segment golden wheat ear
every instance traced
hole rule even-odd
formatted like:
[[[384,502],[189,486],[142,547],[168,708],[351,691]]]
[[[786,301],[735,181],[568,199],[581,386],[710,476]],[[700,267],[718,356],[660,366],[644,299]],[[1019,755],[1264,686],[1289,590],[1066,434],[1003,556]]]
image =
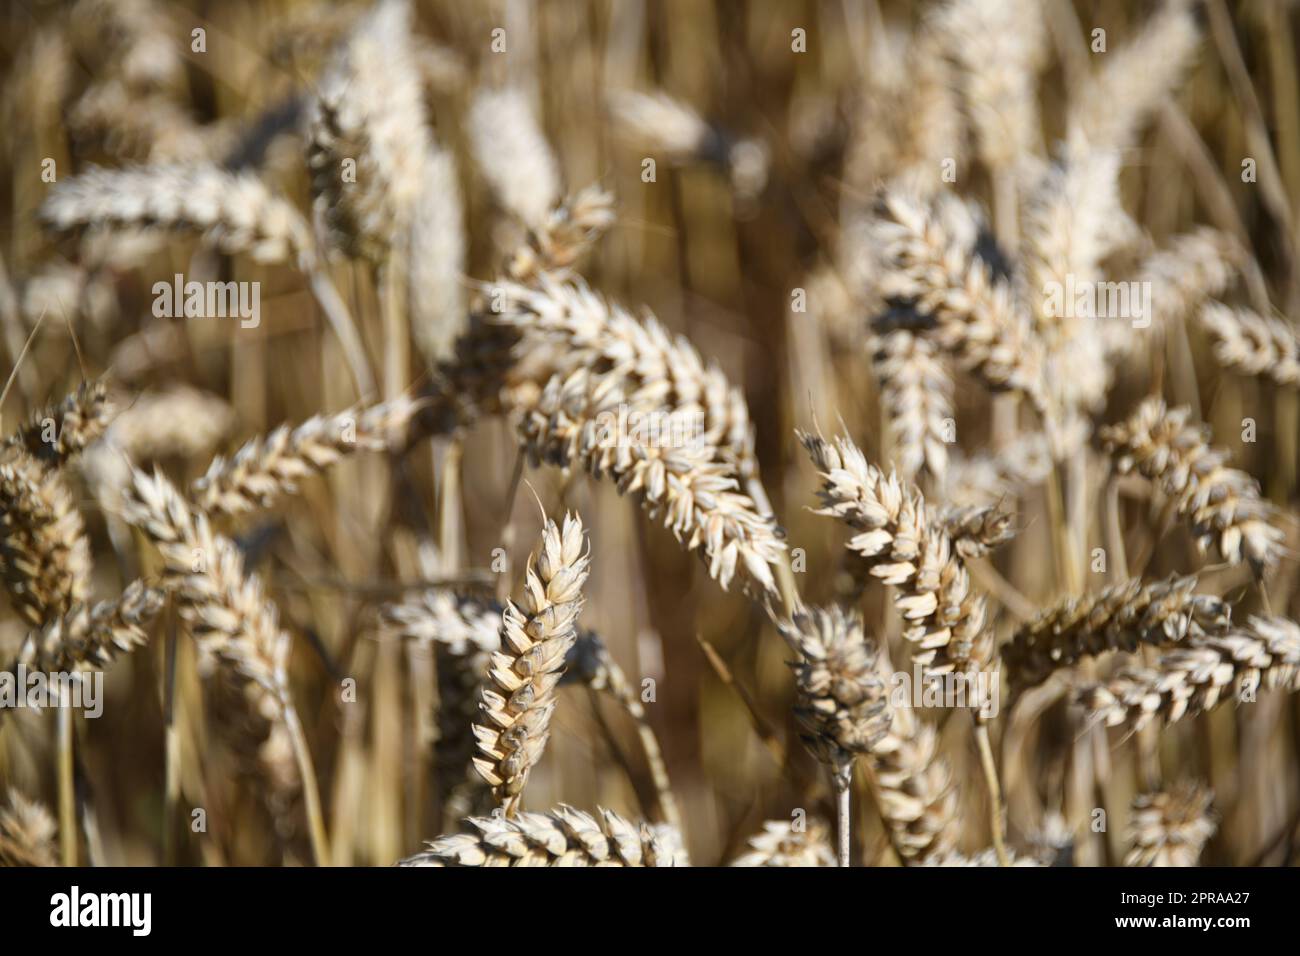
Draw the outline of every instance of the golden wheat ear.
[[[11,790],[8,795],[8,806],[0,805],[0,867],[51,867],[58,866],[57,839],[57,826],[53,817],[41,804],[28,800],[16,791]]]
[[[1183,782],[1167,790],[1139,795],[1134,798],[1128,830],[1130,846],[1124,862],[1126,866],[1136,867],[1157,866],[1196,866],[1205,845],[1217,830],[1217,819],[1212,810],[1213,792],[1206,786],[1193,782]]]
[[[538,549],[530,557],[526,571],[522,606],[510,601],[501,617],[499,650],[494,652],[483,691],[480,720],[472,727],[479,753],[473,764],[491,787],[507,818],[518,813],[529,772],[539,762],[549,737],[550,723],[556,703],[556,687],[563,672],[566,656],[576,640],[576,621],[583,604],[582,588],[588,575],[589,557],[581,518],[567,513],[561,526],[547,519]]]
[[[797,829],[792,821],[781,820],[765,821],[761,832],[748,838],[749,849],[728,864],[734,867],[836,867],[835,852],[830,842],[828,826],[821,820],[807,819]]]

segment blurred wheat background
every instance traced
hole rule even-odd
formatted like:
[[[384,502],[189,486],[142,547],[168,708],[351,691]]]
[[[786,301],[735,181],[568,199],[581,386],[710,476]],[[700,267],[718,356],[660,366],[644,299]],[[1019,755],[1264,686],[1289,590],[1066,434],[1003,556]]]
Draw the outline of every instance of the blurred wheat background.
[[[104,671],[104,715],[0,710],[0,862],[160,865],[393,864],[442,839],[419,861],[546,860],[596,826],[597,860],[829,866],[841,833],[856,866],[1009,860],[1063,864],[1290,864],[1300,835],[1296,525],[1300,280],[1300,11],[1288,0],[882,0],[590,2],[22,0],[2,10],[0,319],[5,360],[2,562],[11,602],[0,621],[0,660]],[[711,452],[684,472],[697,483],[698,524],[668,529],[686,478],[594,459],[576,444],[574,391],[603,387],[644,409],[705,409]],[[996,716],[884,700],[879,677],[911,666],[1000,675]],[[155,284],[185,281],[258,283],[260,320],[159,314]],[[1063,282],[1141,282],[1151,298],[1146,316],[1060,316],[1045,304],[1045,288]],[[488,674],[509,595],[536,650]],[[529,690],[527,745],[505,741],[519,680]]]

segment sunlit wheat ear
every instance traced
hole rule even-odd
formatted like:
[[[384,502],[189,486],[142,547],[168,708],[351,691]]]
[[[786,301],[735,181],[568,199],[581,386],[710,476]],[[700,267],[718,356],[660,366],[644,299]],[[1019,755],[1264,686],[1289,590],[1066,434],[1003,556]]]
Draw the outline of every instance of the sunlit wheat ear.
[[[939,513],[939,520],[958,553],[964,560],[983,557],[1013,539],[1017,532],[1015,515],[1000,504],[985,506],[944,507]]]
[[[799,433],[800,438],[822,480],[819,496],[823,506],[815,512],[841,520],[856,533],[846,546],[865,560],[870,575],[896,588],[894,602],[905,622],[904,637],[914,645],[913,659],[934,674],[980,668],[990,657],[992,636],[985,631],[985,600],[975,590],[950,538],[940,523],[930,517],[923,497],[914,487],[868,463],[860,450],[846,437],[837,438],[833,445],[818,435]]]
[[[749,849],[728,864],[735,867],[836,867],[836,857],[829,838],[829,827],[818,819],[801,820],[798,829],[791,821],[775,820],[764,822],[762,832],[748,838]]]
[[[954,451],[940,488],[939,500],[950,503],[949,507],[967,507],[992,508],[1005,499],[1013,500],[1027,489],[1043,482],[1052,473],[1052,450],[1047,435],[1040,431],[1026,431],[1017,436],[1003,449],[996,451],[982,451],[969,456]],[[1086,434],[1081,434],[1069,440],[1080,442],[1086,441]]]
[[[295,208],[250,174],[231,173],[214,165],[200,164],[147,166],[115,171],[93,169],[57,184],[39,210],[40,221],[55,233],[76,233],[88,228],[133,229],[196,232],[228,254],[246,254],[260,262],[307,261],[314,255],[310,228]]]
[[[469,115],[468,128],[476,164],[502,206],[530,229],[541,230],[563,194],[558,164],[527,95],[521,89],[505,88],[496,90],[484,89],[475,94]]]
[[[400,604],[390,604],[381,609],[381,619],[401,637],[418,643],[433,654],[436,671],[438,702],[435,718],[434,764],[437,771],[437,796],[445,815],[456,819],[474,812],[488,812],[490,805],[480,807],[477,796],[488,792],[482,777],[471,769],[476,744],[472,728],[481,711],[479,707],[493,652],[499,650],[502,609],[496,604],[437,590],[428,590]]]
[[[742,392],[730,384],[715,363],[707,362],[685,337],[672,334],[649,313],[639,321],[625,309],[595,293],[580,280],[565,283],[543,275],[535,287],[502,282],[491,289],[502,308],[490,317],[495,323],[514,326],[524,334],[517,353],[524,360],[539,342],[559,347],[555,362],[533,378],[539,387],[555,374],[588,369],[596,388],[597,411],[618,406],[605,399],[605,393],[618,394],[629,410],[642,413],[670,411],[681,416],[700,415],[702,426],[680,437],[693,445],[713,447],[736,475],[747,478],[757,472],[753,427]]]
[[[1244,472],[1227,466],[1228,452],[1209,444],[1209,427],[1192,419],[1189,407],[1170,409],[1158,398],[1151,398],[1142,403],[1126,421],[1100,430],[1100,438],[1121,473],[1135,471],[1154,483],[1172,503],[1180,517],[1187,520],[1203,554],[1214,548],[1230,564],[1249,563],[1257,577],[1276,562],[1281,552],[1284,534],[1279,527],[1276,509],[1261,497],[1256,481]]]
[[[71,493],[59,471],[47,467],[23,451],[14,451],[0,465],[0,573],[16,609],[30,625],[40,626],[88,599],[90,591],[91,553],[83,522]]]
[[[608,810],[598,810],[594,816],[563,805],[545,813],[524,812],[509,820],[495,816],[472,818],[467,822],[477,831],[442,837],[429,843],[427,851],[399,862],[400,866],[466,867],[497,866],[546,867],[583,867],[587,866],[654,867],[685,865],[677,836],[645,823],[633,823]]]
[[[538,550],[530,557],[526,572],[523,606],[509,602],[501,618],[499,651],[494,651],[483,692],[480,720],[472,726],[479,753],[473,764],[490,785],[507,818],[518,812],[528,775],[540,759],[549,736],[550,721],[556,704],[555,688],[563,671],[565,658],[576,638],[576,621],[583,604],[582,589],[588,575],[589,559],[581,518],[566,513],[562,528],[548,518]]]
[[[1137,795],[1133,800],[1128,831],[1130,846],[1123,864],[1132,867],[1189,867],[1197,865],[1205,845],[1217,829],[1217,819],[1212,810],[1213,792],[1203,785],[1185,781],[1165,791]]]
[[[309,116],[308,162],[312,172],[312,190],[329,230],[331,242],[353,255],[380,261],[406,227],[421,191],[431,147],[419,77],[411,62],[411,12],[408,0],[383,0],[358,18],[322,73]]]
[[[1195,593],[1197,578],[1173,576],[1166,580],[1147,584],[1134,580],[1083,597],[1067,599],[1020,629],[1001,650],[1010,683],[1019,690],[1041,683],[1058,670],[1109,651],[1135,652],[1142,645],[1164,648],[1190,644],[1202,636],[1226,634],[1230,627],[1231,606],[1216,596]]]
[[[13,672],[20,663],[30,671],[67,672],[105,668],[119,656],[144,644],[148,639],[148,628],[164,603],[165,595],[160,589],[149,586],[142,581],[134,581],[117,600],[101,602],[93,606],[77,605],[66,613],[51,620],[25,640],[9,670]]]
[[[789,663],[794,672],[797,695],[794,712],[802,728],[801,737],[818,760],[835,770],[848,766],[856,756],[866,753],[888,730],[890,718],[885,699],[884,685],[877,673],[875,644],[864,636],[861,618],[838,607],[816,608],[795,614],[790,620],[779,622],[779,630],[796,657]]]
[[[1222,366],[1244,375],[1259,378],[1278,386],[1293,389],[1300,388],[1300,335],[1293,324],[1278,318],[1262,316],[1246,308],[1229,308],[1217,302],[1208,302],[1200,312],[1200,323],[1214,341],[1215,357]]]
[[[1025,314],[1016,301],[1010,284],[994,277],[986,263],[959,244],[932,210],[904,194],[886,192],[877,202],[873,232],[881,250],[883,271],[878,292],[887,302],[911,306],[922,322],[920,330],[991,389],[1021,391],[1040,412],[1048,407],[1044,376],[1044,358],[1041,342],[1032,334]]]
[[[894,459],[902,476],[913,480],[923,468],[935,477],[942,477],[948,462],[947,438],[954,414],[952,406],[953,381],[939,354],[937,346],[926,338],[903,328],[872,336],[871,344],[873,367],[881,388],[881,400],[888,416],[894,444]]]
[[[1072,143],[1105,149],[1121,149],[1133,146],[1146,120],[1168,94],[1174,91],[1181,76],[1194,59],[1201,38],[1193,4],[1187,0],[1172,0],[1160,8],[1130,40],[1104,55],[1093,57],[1099,68],[1071,100],[1068,118],[1068,137]]]
[[[982,159],[992,169],[1009,167],[1019,156],[1036,151],[1039,123],[1035,91],[1036,73],[1046,61],[1047,42],[1040,7],[1031,0],[951,0],[934,11],[932,23],[942,40],[944,52],[955,65],[953,80],[976,135]]]
[[[454,157],[450,151],[431,146],[420,176],[419,192],[413,204],[406,260],[411,333],[422,356],[431,366],[452,356],[456,337],[464,332],[467,320],[464,278],[466,247],[464,213]]]
[[[1235,627],[1225,634],[1198,637],[1190,646],[1162,654],[1154,668],[1136,667],[1125,669],[1107,681],[1082,688],[1076,697],[1090,720],[1132,732],[1153,721],[1169,724],[1183,717],[1207,711],[1226,701],[1252,699],[1258,690],[1275,688],[1290,692],[1300,690],[1300,626],[1287,619],[1255,617],[1244,628]]]
[[[4,441],[3,457],[10,449],[23,448],[35,459],[47,465],[58,466],[70,460],[103,435],[117,411],[104,380],[95,380],[82,385],[58,403],[35,412],[24,426]]]
[[[58,865],[57,826],[54,818],[41,804],[28,800],[15,790],[9,790],[6,804],[0,804],[0,867],[52,867]]]
[[[381,451],[401,447],[406,428],[417,410],[417,403],[407,395],[389,402],[328,416],[315,416],[293,429],[285,424],[266,436],[249,441],[230,459],[218,457],[193,485],[193,498],[197,506],[212,515],[235,515],[270,506],[281,496],[294,493],[301,479],[324,470],[359,450]]]

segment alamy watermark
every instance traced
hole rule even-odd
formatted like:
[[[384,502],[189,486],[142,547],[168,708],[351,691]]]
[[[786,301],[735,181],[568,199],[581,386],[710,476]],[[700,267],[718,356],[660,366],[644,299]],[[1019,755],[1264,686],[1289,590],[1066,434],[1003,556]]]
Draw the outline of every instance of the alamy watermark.
[[[260,323],[260,282],[185,281],[183,274],[175,274],[173,282],[161,281],[155,283],[151,289],[155,297],[152,312],[157,318],[239,318],[241,328],[256,328]]]
[[[914,709],[927,708],[969,708],[977,710],[982,718],[995,718],[1000,708],[1000,676],[998,672],[978,670],[944,673],[927,673],[920,663],[914,665],[912,671],[895,671],[888,678],[890,701],[894,707],[910,706]]]
[[[603,448],[621,448],[633,445],[659,449],[698,450],[706,446],[703,410],[696,409],[667,411],[661,410],[642,411],[621,403],[616,409],[601,412],[595,420],[597,446]]]
[[[1150,326],[1152,318],[1150,281],[1124,281],[1120,282],[1077,280],[1073,274],[1067,274],[1064,283],[1052,280],[1044,283],[1042,290],[1045,300],[1045,311],[1048,316],[1058,318],[1106,318],[1130,320],[1134,328],[1146,328]]]
[[[30,670],[20,661],[12,672],[0,670],[0,709],[39,709],[65,707],[84,710],[84,717],[92,719],[100,717],[103,711],[103,673],[99,671],[69,672],[46,672]]]

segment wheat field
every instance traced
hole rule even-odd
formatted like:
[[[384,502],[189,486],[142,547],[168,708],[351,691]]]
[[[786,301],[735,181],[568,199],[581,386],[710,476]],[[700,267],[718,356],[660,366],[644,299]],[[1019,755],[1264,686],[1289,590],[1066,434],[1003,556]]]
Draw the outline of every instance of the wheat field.
[[[1287,0],[572,0],[222,0],[36,0],[4,6],[0,216],[0,579],[0,866],[1279,866],[1300,859],[1300,573],[1297,495],[1300,458],[1300,9]]]

